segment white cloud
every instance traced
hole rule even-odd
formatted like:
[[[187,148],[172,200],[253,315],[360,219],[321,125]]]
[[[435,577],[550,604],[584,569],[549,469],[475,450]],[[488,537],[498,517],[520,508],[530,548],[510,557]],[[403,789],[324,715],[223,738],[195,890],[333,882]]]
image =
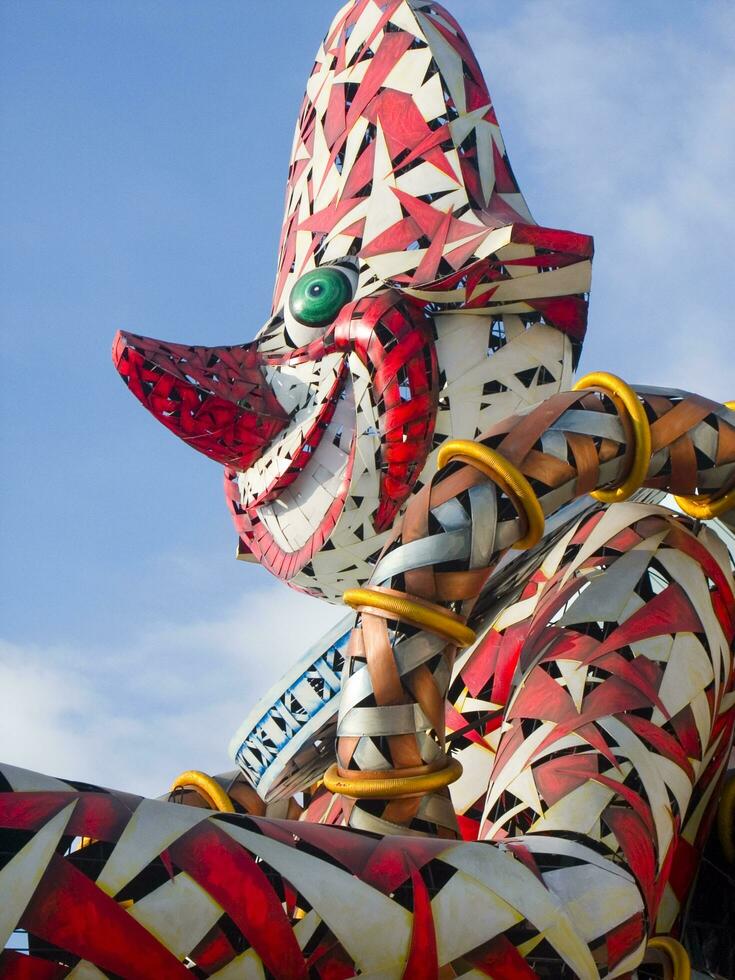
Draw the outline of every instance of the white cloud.
[[[148,795],[160,795],[179,772],[190,767],[216,773],[234,767],[225,754],[229,738],[258,698],[343,614],[342,610],[298,594],[278,583],[243,597],[237,606],[216,619],[192,618],[178,623],[162,622],[119,644],[112,639],[106,649],[74,649],[64,646],[34,647],[0,641],[0,742],[3,762]]]
[[[494,22],[463,4],[474,23],[470,32],[497,107],[512,162],[538,222],[593,233],[596,241],[590,327],[582,368],[614,370],[633,381],[689,388],[723,400],[733,395],[730,294],[735,158],[735,63],[732,40],[735,33],[735,6],[715,3],[682,6],[675,17],[649,19],[617,4],[541,0],[505,9],[505,18]]]

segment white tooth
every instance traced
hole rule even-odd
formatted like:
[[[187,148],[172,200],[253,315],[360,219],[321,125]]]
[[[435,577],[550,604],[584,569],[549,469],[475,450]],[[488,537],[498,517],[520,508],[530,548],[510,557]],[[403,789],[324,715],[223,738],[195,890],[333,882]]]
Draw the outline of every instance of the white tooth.
[[[307,465],[292,484],[281,492],[275,500],[258,508],[259,517],[280,548],[288,553],[302,548],[319,527],[334,499],[338,496],[347,467],[355,428],[355,405],[351,381],[345,383],[345,398],[339,401],[332,419]],[[254,499],[253,468],[240,476],[240,484],[243,503]],[[323,399],[313,411],[309,421],[323,408]],[[281,443],[270,449],[266,456],[272,456]],[[303,425],[294,429],[294,433],[304,429]],[[270,474],[266,486],[274,478]],[[276,472],[272,466],[268,474]],[[333,380],[326,389],[332,387]]]

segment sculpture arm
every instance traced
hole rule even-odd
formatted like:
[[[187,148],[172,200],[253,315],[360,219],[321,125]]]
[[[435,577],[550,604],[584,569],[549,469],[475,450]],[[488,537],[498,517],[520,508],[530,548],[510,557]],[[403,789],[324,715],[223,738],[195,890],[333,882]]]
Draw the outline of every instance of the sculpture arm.
[[[571,546],[571,555],[528,629],[535,642],[524,643],[519,668],[523,675],[505,717],[481,832],[533,867],[537,893],[550,890],[560,902],[578,910],[576,939],[586,941],[611,970],[629,969],[664,901],[664,920],[670,928],[696,862],[687,854],[674,894],[668,880],[675,853],[691,850],[724,766],[732,731],[731,658],[733,602],[728,560],[704,531],[697,539],[663,509],[632,506],[598,513]],[[452,811],[440,774],[449,770],[439,713],[463,624],[491,570],[507,546],[529,535],[528,512],[535,499],[546,516],[584,491],[625,481],[631,470],[630,430],[596,395],[567,393],[489,432],[476,447],[463,443],[450,448],[449,463],[410,505],[400,532],[380,560],[370,590],[358,595],[360,618],[353,636],[340,716],[336,782],[344,794],[335,808],[347,825],[387,833],[452,833]],[[651,447],[636,483],[689,495],[699,489],[726,500],[722,485],[732,481],[735,452],[732,411],[696,396],[656,391],[637,393],[651,433]],[[621,621],[641,607],[635,639],[641,652],[605,648],[594,634],[614,602]],[[583,586],[590,588],[581,635],[562,628],[553,619]],[[381,802],[362,795],[361,782],[380,773],[388,787]],[[586,838],[605,854],[592,861],[579,843]],[[573,564],[588,538],[594,548]],[[540,761],[545,774],[543,787],[534,772]],[[598,647],[602,663],[587,664]],[[706,632],[705,647],[690,634]],[[678,795],[672,821],[671,786]],[[647,641],[660,653],[643,652]],[[503,458],[516,464],[504,472]],[[627,560],[608,570],[623,553]],[[530,603],[534,586],[522,594]]]
[[[635,393],[610,376],[591,376],[597,388],[561,393],[524,415],[512,417],[485,434],[477,443],[457,442],[442,446],[443,469],[411,501],[399,530],[380,558],[368,590],[356,590],[345,597],[361,613],[351,639],[344,677],[338,728],[338,766],[326,783],[343,794],[343,817],[350,825],[385,833],[413,824],[417,830],[437,832],[457,830],[446,792],[404,800],[405,790],[384,797],[389,801],[381,813],[373,802],[354,808],[352,800],[366,797],[356,782],[372,775],[415,779],[414,787],[441,790],[439,771],[450,769],[444,749],[444,700],[456,651],[473,637],[463,626],[493,568],[509,546],[532,547],[543,533],[543,519],[576,497],[603,487],[606,499],[622,499],[642,484],[682,495],[705,491],[727,507],[734,491],[720,489],[732,482],[735,469],[735,411],[695,395],[651,389]]]
[[[191,966],[214,978],[278,976],[279,980],[305,980],[311,976],[370,976],[387,980],[430,978],[465,974],[532,978],[539,975],[523,960],[529,948],[553,962],[549,976],[559,977],[559,959],[584,980],[598,976],[595,956],[574,925],[575,906],[554,890],[552,877],[524,847],[419,838],[381,838],[319,825],[211,812],[68,783],[5,766],[0,768],[0,888],[4,942],[15,927],[28,933],[28,955],[8,949],[0,955],[1,976],[63,976],[97,972],[146,980],[191,976]],[[586,893],[591,903],[636,903],[637,889],[625,870],[613,870],[611,879],[591,881]],[[602,862],[592,850],[582,847],[576,852],[594,868]],[[78,837],[94,840],[78,847]]]

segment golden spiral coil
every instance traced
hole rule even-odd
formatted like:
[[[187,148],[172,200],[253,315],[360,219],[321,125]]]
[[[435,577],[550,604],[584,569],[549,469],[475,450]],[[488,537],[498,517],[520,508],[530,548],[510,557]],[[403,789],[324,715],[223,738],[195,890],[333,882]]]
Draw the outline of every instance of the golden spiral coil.
[[[689,956],[684,947],[676,940],[669,936],[656,936],[649,940],[647,948],[660,951],[666,954],[670,962],[673,973],[673,980],[691,980],[691,968]]]
[[[606,372],[592,372],[579,379],[573,386],[572,390],[596,389],[609,397],[613,402],[621,419],[627,417],[631,425],[633,436],[633,459],[628,473],[623,481],[616,487],[594,491],[591,496],[603,503],[618,503],[627,500],[643,483],[647,474],[652,450],[651,430],[644,406],[632,388],[617,376]]]
[[[191,770],[182,772],[172,783],[168,792],[172,793],[179,789],[194,788],[211,808],[220,812],[235,813],[235,808],[228,795],[214,778],[200,771]]]
[[[735,485],[729,489],[712,494],[701,494],[694,496],[673,496],[678,505],[685,514],[699,520],[709,520],[719,517],[735,507]],[[725,402],[725,406],[735,412],[735,401]]]
[[[540,503],[528,480],[517,468],[498,452],[480,443],[466,440],[450,440],[442,445],[438,454],[438,467],[442,467],[453,461],[465,463],[478,469],[499,486],[512,501],[520,517],[525,523],[525,532],[513,547],[518,550],[528,550],[536,545],[543,535],[545,520]]]
[[[433,608],[411,600],[408,596],[397,596],[367,588],[348,589],[343,596],[344,602],[352,608],[371,607],[392,614],[395,618],[410,621],[438,635],[459,647],[466,647],[475,642],[476,636],[474,632],[451,613],[436,607]]]
[[[340,775],[336,764],[332,765],[324,775],[324,786],[331,792],[355,799],[390,799],[425,795],[436,791],[449,785],[459,779],[463,771],[461,763],[455,759],[450,759],[447,766],[441,769],[423,774],[410,776],[400,776],[400,770],[392,770],[396,775],[368,779],[360,778],[352,779],[348,776]]]

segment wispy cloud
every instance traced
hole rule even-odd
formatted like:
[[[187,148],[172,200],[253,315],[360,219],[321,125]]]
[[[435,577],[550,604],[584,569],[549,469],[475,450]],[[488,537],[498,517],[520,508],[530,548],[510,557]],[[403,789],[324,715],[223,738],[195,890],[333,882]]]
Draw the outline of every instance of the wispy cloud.
[[[216,619],[196,618],[151,626],[121,645],[112,639],[106,648],[35,647],[0,641],[0,741],[3,762],[150,795],[160,795],[179,771],[193,767],[216,773],[233,767],[226,754],[227,742],[241,720],[257,700],[344,612],[298,594],[278,583],[243,597],[235,607]]]
[[[732,223],[735,201],[732,175],[735,171],[735,6],[718,3],[689,5],[648,20],[641,13],[631,25],[630,9],[608,3],[588,4],[578,0],[540,0],[515,6],[498,22],[483,14],[488,28],[472,35],[499,111],[512,162],[538,222],[593,233],[597,239],[590,326],[583,367],[616,370],[631,380],[690,388],[720,399],[731,398],[733,332],[730,295]],[[465,3],[468,14],[479,28],[483,19]]]

